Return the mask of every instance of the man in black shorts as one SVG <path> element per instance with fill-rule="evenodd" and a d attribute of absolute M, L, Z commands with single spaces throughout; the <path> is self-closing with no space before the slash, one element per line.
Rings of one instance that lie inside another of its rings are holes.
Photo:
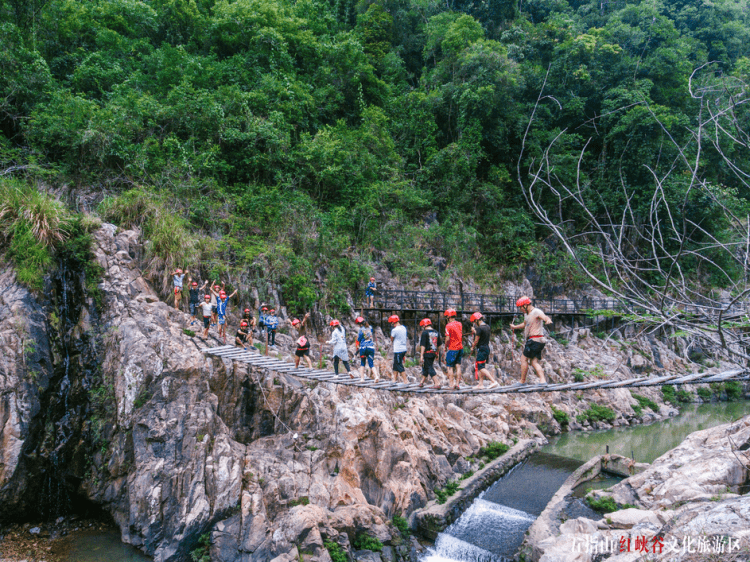
<path fill-rule="evenodd" d="M 476 349 L 475 374 L 478 380 L 477 387 L 484 388 L 484 378 L 487 378 L 491 383 L 488 388 L 495 388 L 499 386 L 498 382 L 486 367 L 490 354 L 490 348 L 489 344 L 491 335 L 490 327 L 483 321 L 482 313 L 476 312 L 470 316 L 470 320 L 474 325 L 474 329 L 475 337 L 471 348 L 472 352 Z"/>
<path fill-rule="evenodd" d="M 189 307 L 191 319 L 190 320 L 190 325 L 193 325 L 197 319 L 198 311 L 200 307 L 200 294 L 203 293 L 208 281 L 204 281 L 203 285 L 198 289 L 198 282 L 188 278 L 189 284 Z"/>
<path fill-rule="evenodd" d="M 441 389 L 434 366 L 435 359 L 439 356 L 442 343 L 442 339 L 438 331 L 434 330 L 431 326 L 431 321 L 428 317 L 420 321 L 420 326 L 425 328 L 420 339 L 420 362 L 422 365 L 422 379 L 419 386 L 423 387 L 428 377 L 432 378 L 434 383 L 433 389 Z"/>
<path fill-rule="evenodd" d="M 236 333 L 235 341 L 235 345 L 246 349 L 247 344 L 249 339 L 248 328 L 248 323 L 244 320 L 240 322 L 240 327 Z"/>
<path fill-rule="evenodd" d="M 524 315 L 524 320 L 521 324 L 515 325 L 511 323 L 511 330 L 524 329 L 525 343 L 521 359 L 521 384 L 525 384 L 527 376 L 529 362 L 539 377 L 542 384 L 546 384 L 546 377 L 543 368 L 540 363 L 541 355 L 546 343 L 544 332 L 543 324 L 551 324 L 552 320 L 538 308 L 533 307 L 530 300 L 526 295 L 517 300 L 516 306 L 520 308 Z"/>

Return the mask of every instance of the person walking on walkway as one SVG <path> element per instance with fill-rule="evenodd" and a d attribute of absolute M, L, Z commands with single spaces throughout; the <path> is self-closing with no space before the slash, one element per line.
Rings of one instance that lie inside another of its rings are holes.
<path fill-rule="evenodd" d="M 330 325 L 333 329 L 331 339 L 326 342 L 333 346 L 333 357 L 334 372 L 338 377 L 338 369 L 339 361 L 341 361 L 350 377 L 350 378 L 354 378 L 350 371 L 348 351 L 346 341 L 346 335 L 345 330 L 338 320 L 335 319 L 330 322 Z"/>
<path fill-rule="evenodd" d="M 295 363 L 295 368 L 298 368 L 301 358 L 304 357 L 309 369 L 313 369 L 312 362 L 310 356 L 310 341 L 308 335 L 309 321 L 310 315 L 308 311 L 304 316 L 302 321 L 296 318 L 291 321 L 291 326 L 297 330 L 297 334 L 296 347 L 294 359 Z"/>
<path fill-rule="evenodd" d="M 491 336 L 491 331 L 489 326 L 483 321 L 483 317 L 480 312 L 476 312 L 469 318 L 475 327 L 475 336 L 471 350 L 477 352 L 475 363 L 475 375 L 478 379 L 477 388 L 483 388 L 484 378 L 487 378 L 491 383 L 488 388 L 495 388 L 499 386 L 498 382 L 486 367 L 487 361 L 490 355 L 490 348 L 489 344 Z"/>
<path fill-rule="evenodd" d="M 420 342 L 420 362 L 422 366 L 422 379 L 419 386 L 423 388 L 428 377 L 432 379 L 434 383 L 433 389 L 437 389 L 441 388 L 434 365 L 434 361 L 439 356 L 443 341 L 438 331 L 432 328 L 430 318 L 425 318 L 420 321 L 420 326 L 425 328 L 421 335 Z"/>
<path fill-rule="evenodd" d="M 515 325 L 512 322 L 510 326 L 512 330 L 524 329 L 524 337 L 525 343 L 521 359 L 521 378 L 520 383 L 525 385 L 529 365 L 529 361 L 536 372 L 542 384 L 547 383 L 544 371 L 539 361 L 546 342 L 544 335 L 544 330 L 542 322 L 545 324 L 551 324 L 552 320 L 540 309 L 532 306 L 530 299 L 525 295 L 517 300 L 516 306 L 519 307 L 524 315 L 524 320 L 521 324 Z"/>
<path fill-rule="evenodd" d="M 379 377 L 377 372 L 374 368 L 374 357 L 377 350 L 373 331 L 369 324 L 362 316 L 355 318 L 355 323 L 360 327 L 356 342 L 361 362 L 361 369 L 360 378 L 364 378 L 365 376 L 369 376 L 377 381 Z"/>
<path fill-rule="evenodd" d="M 374 308 L 374 294 L 377 290 L 377 286 L 374 277 L 371 277 L 367 285 L 365 295 L 367 299 L 369 308 Z"/>
<path fill-rule="evenodd" d="M 189 273 L 186 269 L 183 273 L 183 269 L 177 269 L 170 274 L 173 278 L 174 292 L 174 308 L 179 310 L 181 302 L 183 290 L 183 283 L 184 277 Z"/>
<path fill-rule="evenodd" d="M 445 317 L 452 320 L 446 325 L 445 332 L 445 336 L 447 344 L 446 363 L 446 369 L 449 386 L 454 389 L 459 389 L 461 378 L 461 360 L 463 356 L 463 328 L 461 322 L 456 320 L 457 312 L 453 309 L 449 309 L 444 312 Z"/>
<path fill-rule="evenodd" d="M 203 285 L 198 289 L 198 282 L 189 277 L 189 309 L 191 318 L 190 321 L 190 325 L 193 325 L 197 319 L 198 309 L 200 306 L 200 294 L 204 292 L 207 285 L 208 281 L 204 281 Z"/>
<path fill-rule="evenodd" d="M 400 377 L 404 383 L 409 383 L 405 371 L 404 364 L 404 358 L 407 351 L 407 332 L 406 327 L 401 324 L 398 315 L 393 315 L 388 318 L 388 322 L 394 325 L 391 331 L 391 340 L 394 354 L 392 370 L 394 375 L 394 381 L 397 383 Z"/>

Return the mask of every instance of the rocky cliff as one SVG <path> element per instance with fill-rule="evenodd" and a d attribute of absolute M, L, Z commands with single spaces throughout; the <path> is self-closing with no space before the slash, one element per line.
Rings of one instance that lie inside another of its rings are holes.
<path fill-rule="evenodd" d="M 573 417 L 595 402 L 615 409 L 617 426 L 643 421 L 632 408 L 638 404 L 627 390 L 516 396 L 404 396 L 371 390 L 301 382 L 293 377 L 265 375 L 238 363 L 206 358 L 201 348 L 215 344 L 183 333 L 188 316 L 159 300 L 138 267 L 140 238 L 136 231 L 117 232 L 113 225 L 105 225 L 95 233 L 95 257 L 104 269 L 101 303 L 78 294 L 79 305 L 64 317 L 77 320 L 68 327 L 58 317 L 62 287 L 50 301 L 33 297 L 17 285 L 8 266 L 2 270 L 2 339 L 7 350 L 0 363 L 3 400 L 0 406 L 3 442 L 0 489 L 6 516 L 34 498 L 28 487 L 56 474 L 68 494 L 104 507 L 119 525 L 124 541 L 138 546 L 158 562 L 184 560 L 202 536 L 210 532 L 211 558 L 223 562 L 307 559 L 329 561 L 325 539 L 348 548 L 365 534 L 397 547 L 402 539 L 391 523 L 392 516 L 409 513 L 434 497 L 433 490 L 470 469 L 478 449 L 491 441 L 511 443 L 516 436 L 544 441 L 544 435 L 561 431 L 550 404 Z M 575 367 L 598 377 L 625 378 L 653 364 L 636 350 L 650 343 L 603 341 L 577 329 L 565 347 L 553 341 L 548 347 L 545 363 L 554 380 L 568 380 Z M 495 363 L 504 371 L 515 373 L 518 350 L 498 336 L 495 342 Z M 686 365 L 665 346 L 656 343 L 663 366 L 682 371 Z M 33 470 L 19 471 L 23 448 L 41 459 Z M 60 418 L 60 409 L 73 395 L 76 414 Z M 282 334 L 280 356 L 290 359 L 291 338 Z M 41 405 L 56 403 L 54 424 Z M 77 354 L 56 354 L 62 340 Z M 652 418 L 675 412 L 663 406 Z M 71 356 L 78 368 L 68 370 Z M 658 391 L 644 390 L 656 400 Z"/>

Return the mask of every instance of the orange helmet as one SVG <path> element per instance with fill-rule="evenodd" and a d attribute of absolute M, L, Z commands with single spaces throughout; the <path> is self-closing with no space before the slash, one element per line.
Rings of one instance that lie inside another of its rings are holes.
<path fill-rule="evenodd" d="M 470 320 L 472 322 L 474 322 L 483 318 L 483 316 L 480 312 L 476 312 L 471 315 Z"/>
<path fill-rule="evenodd" d="M 531 304 L 531 300 L 526 296 L 521 296 L 516 302 L 516 307 L 520 307 Z"/>
<path fill-rule="evenodd" d="M 335 327 L 340 325 L 340 323 L 338 320 L 334 319 L 335 320 L 331 320 L 330 325 L 331 327 Z"/>
<path fill-rule="evenodd" d="M 451 308 L 452 309 L 448 309 L 444 312 L 444 316 L 447 317 L 455 317 L 457 314 L 456 310 Z"/>
<path fill-rule="evenodd" d="M 365 322 L 365 320 L 363 317 L 359 316 L 355 319 L 355 323 L 358 324 L 360 324 Z"/>
<path fill-rule="evenodd" d="M 424 319 L 420 321 L 419 325 L 425 327 L 423 326 L 427 326 L 431 325 L 431 320 L 428 318 L 424 318 Z"/>
<path fill-rule="evenodd" d="M 389 317 L 387 321 L 390 323 L 395 323 L 400 321 L 399 317 L 397 315 L 393 315 Z"/>

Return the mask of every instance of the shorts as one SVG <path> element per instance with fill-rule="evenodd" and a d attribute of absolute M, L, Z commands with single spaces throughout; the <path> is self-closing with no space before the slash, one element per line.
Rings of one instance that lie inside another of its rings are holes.
<path fill-rule="evenodd" d="M 203 320 L 204 329 L 208 329 L 210 324 L 210 316 L 205 316 L 204 315 Z"/>
<path fill-rule="evenodd" d="M 309 346 L 305 348 L 299 348 L 295 351 L 295 355 L 298 357 L 302 357 L 308 355 L 309 355 Z"/>
<path fill-rule="evenodd" d="M 463 348 L 458 350 L 448 350 L 446 356 L 446 367 L 454 367 L 457 365 L 459 365 L 463 356 Z"/>
<path fill-rule="evenodd" d="M 360 348 L 361 367 L 364 367 L 366 362 L 371 370 L 373 368 L 374 360 L 374 352 L 375 352 L 374 348 L 368 348 Z"/>
<path fill-rule="evenodd" d="M 529 359 L 541 359 L 542 350 L 544 349 L 545 343 L 535 341 L 532 339 L 527 340 L 523 350 L 523 355 Z"/>
<path fill-rule="evenodd" d="M 225 324 L 225 316 L 221 315 L 219 316 L 218 317 L 218 324 L 223 325 Z"/>
<path fill-rule="evenodd" d="M 475 370 L 480 370 L 485 368 L 487 360 L 489 359 L 490 351 L 489 346 L 482 346 L 477 348 L 477 353 L 475 365 Z"/>
<path fill-rule="evenodd" d="M 371 291 L 366 291 L 365 294 L 366 297 L 370 297 L 374 296 L 373 292 Z"/>
<path fill-rule="evenodd" d="M 195 316 L 196 314 L 196 310 L 198 306 L 198 303 L 190 302 L 189 305 L 190 316 Z"/>
<path fill-rule="evenodd" d="M 394 353 L 394 357 L 393 364 L 392 368 L 394 372 L 404 372 L 405 370 L 403 365 L 403 361 L 406 353 L 405 351 L 401 352 Z"/>
<path fill-rule="evenodd" d="M 435 354 L 425 354 L 423 358 L 422 373 L 422 377 L 435 377 L 437 373 L 436 372 L 434 367 L 434 363 L 436 356 Z"/>

